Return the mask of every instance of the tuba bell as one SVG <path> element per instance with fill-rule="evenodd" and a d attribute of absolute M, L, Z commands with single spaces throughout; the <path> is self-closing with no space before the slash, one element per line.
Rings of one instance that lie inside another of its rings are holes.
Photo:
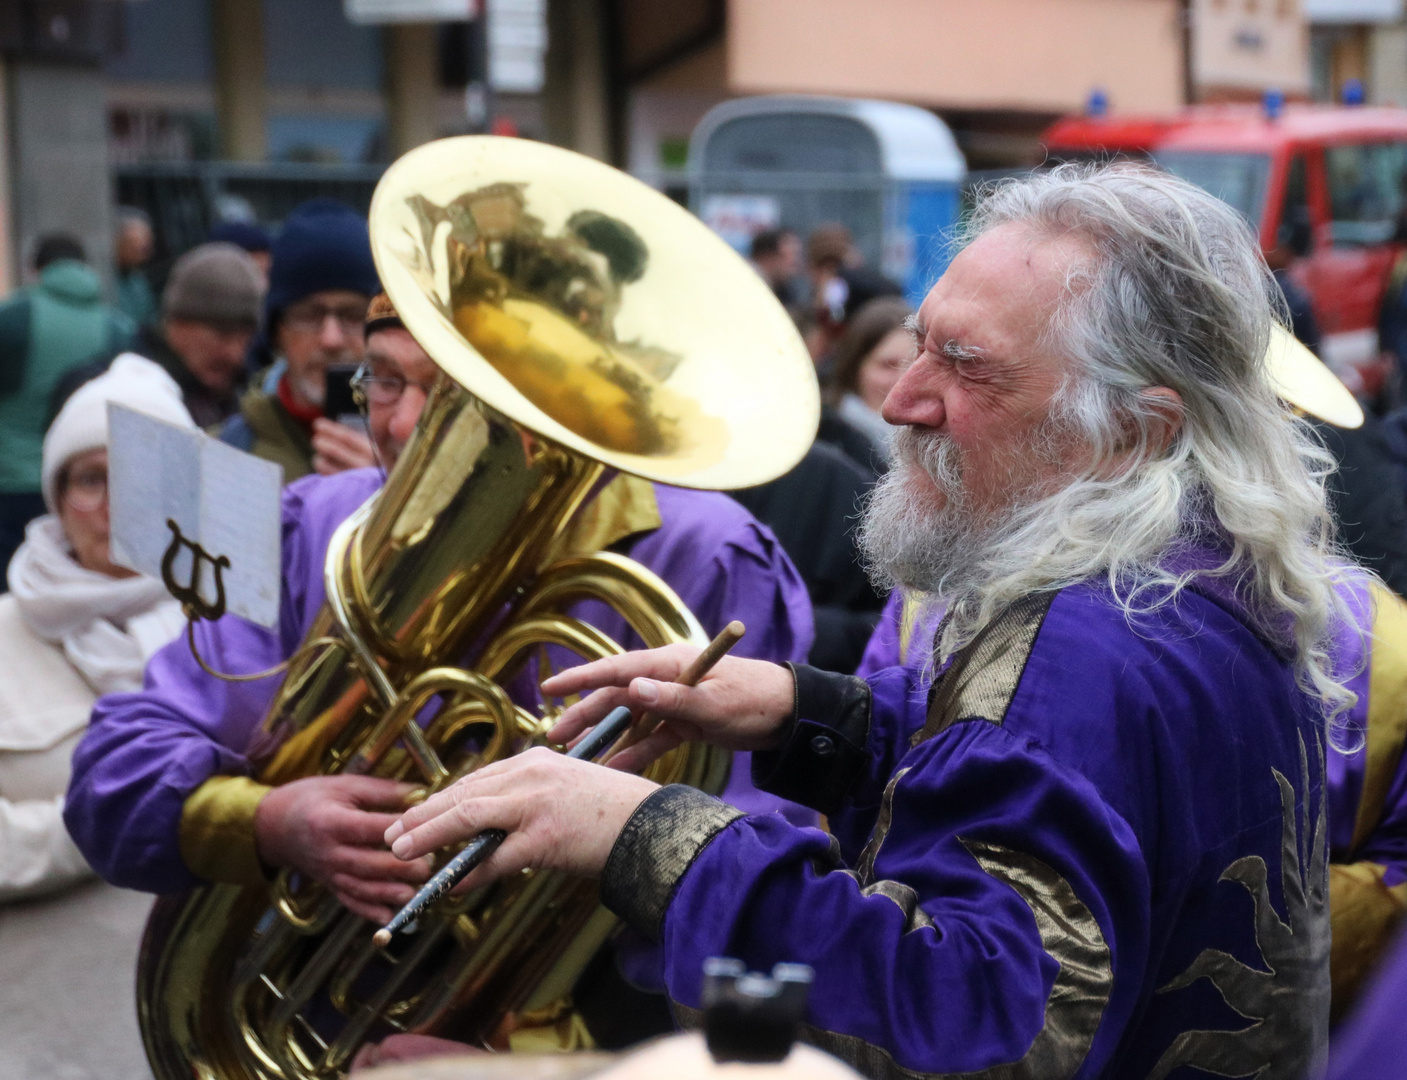
<path fill-rule="evenodd" d="M 622 649 L 578 614 L 582 601 L 601 601 L 617 611 L 647 645 L 707 641 L 696 620 L 662 580 L 627 557 L 567 549 L 595 492 L 616 472 L 684 487 L 730 489 L 768 481 L 798 462 L 815 436 L 819 402 L 812 364 L 786 313 L 752 269 L 696 219 L 656 191 L 599 162 L 541 143 L 474 135 L 427 144 L 396 161 L 378 185 L 369 218 L 380 277 L 403 322 L 442 370 L 416 431 L 381 491 L 336 531 L 325 564 L 326 601 L 270 705 L 250 755 L 259 781 L 273 784 L 345 771 L 412 781 L 429 793 L 491 761 L 543 744 L 555 711 L 524 708 L 504 689 L 572 656 L 590 660 Z M 432 1032 L 486 1045 L 563 1000 L 614 924 L 591 882 L 546 872 L 525 873 L 436 905 L 412 934 L 378 950 L 372 925 L 342 908 L 321 887 L 284 872 L 265 888 L 213 884 L 156 901 L 137 966 L 139 1021 L 157 1080 L 304 1080 L 342 1075 L 361 1044 L 397 1031 Z M 728 755 L 687 744 L 653 764 L 646 776 L 717 792 L 727 780 Z"/>

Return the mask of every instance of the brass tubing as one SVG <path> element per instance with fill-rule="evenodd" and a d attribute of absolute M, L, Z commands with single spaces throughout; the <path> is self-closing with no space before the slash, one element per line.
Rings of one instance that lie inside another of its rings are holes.
<path fill-rule="evenodd" d="M 456 668 L 431 668 L 409 682 L 395 705 L 367 735 L 345 771 L 364 773 L 370 771 L 397 739 L 406 740 L 407 748 L 420 765 L 420 760 L 411 744 L 413 738 L 433 760 L 433 769 L 427 770 L 422 766 L 426 782 L 437 788 L 449 776 L 449 772 L 432 749 L 416 721 L 416 716 L 435 695 L 442 693 L 452 693 L 473 699 L 488 711 L 496 728 L 506 735 L 514 726 L 513 704 L 503 690 L 483 675 Z"/>
<path fill-rule="evenodd" d="M 615 609 L 650 647 L 693 637 L 707 640 L 696 619 L 677 600 L 672 591 L 652 571 L 625 557 L 607 552 L 567 558 L 554 563 L 538 578 L 525 596 L 520 609 L 526 617 L 541 609 L 551 610 L 584 600 L 598 600 Z"/>
<path fill-rule="evenodd" d="M 328 1069 L 343 1070 L 364 1040 L 370 1028 L 377 1020 L 406 977 L 420 964 L 437 944 L 447 928 L 447 923 L 441 922 L 422 929 L 406 956 L 398 960 L 391 975 L 372 998 L 362 1005 L 327 1051 L 325 1060 Z"/>
<path fill-rule="evenodd" d="M 266 1046 L 283 1065 L 286 1071 L 292 1072 L 297 1068 L 317 1067 L 306 1059 L 292 1057 L 297 1045 L 291 1029 L 296 1017 L 317 993 L 322 983 L 333 970 L 345 951 L 357 937 L 364 921 L 344 910 L 338 924 L 324 940 L 292 982 L 283 991 L 283 995 L 269 1019 L 269 1034 L 264 1040 Z"/>

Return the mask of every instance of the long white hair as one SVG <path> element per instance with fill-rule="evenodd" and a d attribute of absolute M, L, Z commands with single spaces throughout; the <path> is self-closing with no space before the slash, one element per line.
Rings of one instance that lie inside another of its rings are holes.
<path fill-rule="evenodd" d="M 1103 576 L 1128 618 L 1170 603 L 1199 575 L 1223 576 L 1234 586 L 1256 631 L 1292 661 L 1298 684 L 1334 718 L 1356 700 L 1332 656 L 1333 637 L 1351 618 L 1339 588 L 1346 570 L 1335 540 L 1324 484 L 1335 463 L 1310 428 L 1275 397 L 1263 367 L 1273 322 L 1284 322 L 1284 301 L 1244 220 L 1226 204 L 1186 182 L 1149 168 L 1070 166 L 993 187 L 981 199 L 965 233 L 968 243 L 999 226 L 1018 223 L 1042 239 L 1074 238 L 1090 254 L 1072 266 L 1045 344 L 1073 363 L 1036 443 L 1058 431 L 1078 433 L 1093 449 L 1094 467 L 1055 493 L 1021 498 L 993 524 L 979 528 L 965 515 L 954 449 L 941 434 L 906 429 L 896 448 L 952 494 L 937 523 L 913 504 L 898 466 L 880 483 L 866 511 L 860 538 L 871 572 L 881 584 L 906 586 L 940 596 L 948 611 L 937 646 L 940 661 L 968 643 L 1001 609 L 1025 595 Z M 1209 544 L 1226 555 L 1218 566 L 1180 565 L 1178 553 Z M 1170 407 L 1180 412 L 1180 431 L 1169 444 L 1162 436 Z M 1180 406 L 1145 391 L 1167 386 L 1181 396 Z M 925 535 L 931 543 L 905 543 L 904 535 Z"/>

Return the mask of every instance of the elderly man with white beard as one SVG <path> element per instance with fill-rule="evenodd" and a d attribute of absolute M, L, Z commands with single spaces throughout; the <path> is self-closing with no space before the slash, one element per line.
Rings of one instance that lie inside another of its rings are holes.
<path fill-rule="evenodd" d="M 704 959 L 729 954 L 760 970 L 782 961 L 809 963 L 816 975 L 803 1037 L 874 1077 L 1026 1077 L 1309 1076 L 1324 1053 L 1328 1014 L 1324 744 L 1353 697 L 1327 651 L 1349 622 L 1324 494 L 1328 456 L 1274 397 L 1261 366 L 1279 301 L 1253 237 L 1233 210 L 1175 177 L 1124 167 L 1060 170 L 996 188 L 977 208 L 968 243 L 920 307 L 916 359 L 885 401 L 884 416 L 900 428 L 895 465 L 866 510 L 862 540 L 877 581 L 945 598 L 930 693 L 911 667 L 856 678 L 729 657 L 692 690 L 672 683 L 694 654 L 685 646 L 630 654 L 561 673 L 543 687 L 552 696 L 592 692 L 565 712 L 552 737 L 571 740 L 620 703 L 664 720 L 654 733 L 601 768 L 540 749 L 482 770 L 404 814 L 386 835 L 396 855 L 409 860 L 495 827 L 510 836 L 466 885 L 537 866 L 600 877 L 602 900 L 628 923 L 660 939 L 669 994 L 685 1023 L 697 1018 Z M 737 810 L 687 787 L 657 787 L 630 771 L 686 738 L 752 751 L 757 783 L 827 813 L 832 835 Z"/>

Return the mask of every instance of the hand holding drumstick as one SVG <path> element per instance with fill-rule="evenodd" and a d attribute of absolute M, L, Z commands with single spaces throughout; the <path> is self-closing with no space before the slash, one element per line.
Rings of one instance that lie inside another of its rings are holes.
<path fill-rule="evenodd" d="M 473 801 L 493 798 L 511 772 L 559 770 L 548 765 L 537 750 L 516 758 L 497 763 L 467 777 L 408 812 L 387 831 L 386 838 L 400 858 L 414 858 L 407 852 L 419 849 L 428 834 L 436 834 L 448 825 L 442 819 L 452 814 L 461 822 L 467 817 L 463 809 Z M 446 864 L 385 927 L 376 933 L 375 940 L 380 947 L 389 943 L 394 933 L 414 922 L 428 907 L 492 859 L 511 834 L 506 828 L 490 827 L 478 832 L 463 850 Z M 623 704 L 612 709 L 565 755 L 565 760 L 590 761 L 624 734 L 611 759 L 619 768 L 629 767 L 630 749 L 635 748 L 634 758 L 645 764 L 658 755 L 645 746 L 653 740 L 659 723 L 646 714 L 632 727 L 632 708 Z M 674 678 L 679 688 L 693 688 L 743 636 L 745 630 L 741 622 L 733 621 Z M 544 684 L 544 691 L 553 694 L 553 683 L 572 672 L 566 672 Z M 560 721 L 548 737 L 563 738 L 564 724 Z M 533 757 L 533 765 L 514 769 L 514 763 Z M 584 721 L 576 726 L 573 735 L 585 727 Z M 639 783 L 655 786 L 637 777 Z M 441 830 L 431 828 L 438 823 Z"/>

